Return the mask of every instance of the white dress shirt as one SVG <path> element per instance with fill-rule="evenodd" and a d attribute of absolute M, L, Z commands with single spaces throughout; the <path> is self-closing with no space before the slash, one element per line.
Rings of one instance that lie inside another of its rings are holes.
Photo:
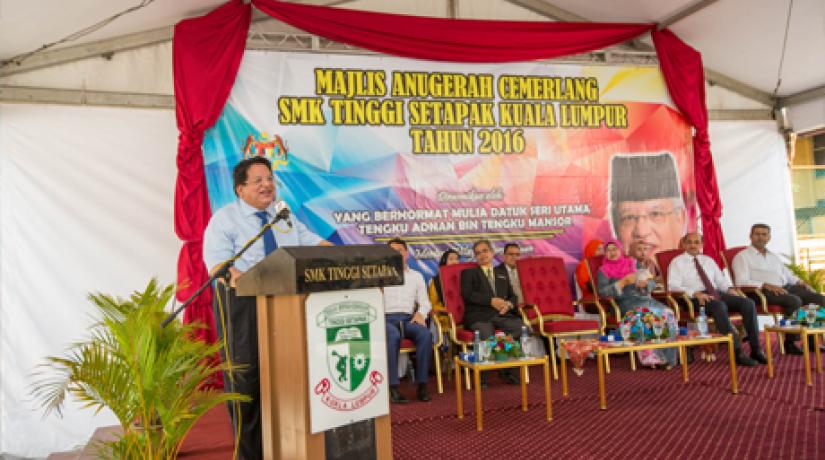
<path fill-rule="evenodd" d="M 512 288 L 516 296 L 518 304 L 520 305 L 524 303 L 524 300 L 521 287 L 520 285 L 520 281 L 517 269 L 511 267 L 505 264 L 504 265 L 507 271 Z"/>
<path fill-rule="evenodd" d="M 405 266 L 404 275 L 404 284 L 396 286 L 388 286 L 383 288 L 383 294 L 385 314 L 401 313 L 408 314 L 412 314 L 415 309 L 416 302 L 418 305 L 418 311 L 426 318 L 431 309 L 429 298 L 423 276 L 417 271 Z"/>
<path fill-rule="evenodd" d="M 768 283 L 778 286 L 784 286 L 790 284 L 797 284 L 799 280 L 774 253 L 767 251 L 764 255 L 751 245 L 736 254 L 731 264 L 735 274 L 737 286 L 751 286 L 762 287 L 764 283 Z"/>
<path fill-rule="evenodd" d="M 261 221 L 255 214 L 259 210 L 239 199 L 214 212 L 204 233 L 203 248 L 203 258 L 208 270 L 212 270 L 218 264 L 230 258 L 238 252 L 246 242 L 258 233 L 262 226 Z M 298 221 L 293 217 L 289 218 L 293 224 L 292 228 L 282 221 L 270 228 L 279 247 L 286 246 L 307 246 L 318 245 L 323 239 L 308 229 L 305 225 Z M 241 258 L 234 262 L 235 267 L 243 273 L 265 258 L 265 253 L 263 237 L 250 247 Z M 270 221 L 275 215 L 275 206 L 274 202 L 265 210 Z"/>
<path fill-rule="evenodd" d="M 697 291 L 705 291 L 705 286 L 700 277 L 694 261 L 694 257 L 686 252 L 672 259 L 668 269 L 668 281 L 667 279 L 668 290 L 685 292 L 688 296 L 693 297 Z M 720 294 L 725 293 L 730 289 L 731 284 L 722 272 L 715 261 L 706 255 L 700 254 L 696 256 L 709 281 Z"/>

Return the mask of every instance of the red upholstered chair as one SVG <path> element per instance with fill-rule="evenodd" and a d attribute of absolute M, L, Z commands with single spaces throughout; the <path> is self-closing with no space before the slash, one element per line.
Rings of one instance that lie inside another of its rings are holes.
<path fill-rule="evenodd" d="M 764 294 L 758 286 L 743 286 L 738 284 L 735 272 L 732 265 L 732 261 L 737 254 L 747 247 L 745 246 L 738 246 L 721 251 L 720 255 L 724 265 L 728 270 L 732 280 L 737 289 L 755 301 L 757 305 L 757 314 L 762 315 L 770 315 L 777 325 L 784 314 L 784 309 L 779 305 L 769 304 Z M 780 353 L 784 354 L 784 340 L 779 339 Z"/>
<path fill-rule="evenodd" d="M 552 366 L 554 379 L 558 379 L 554 339 L 579 335 L 599 334 L 604 331 L 596 320 L 582 320 L 574 318 L 574 305 L 568 277 L 562 259 L 555 257 L 535 257 L 518 260 L 517 267 L 525 304 L 522 308 L 522 314 L 526 322 L 537 329 L 540 334 L 548 339 L 550 347 L 550 359 Z"/>
<path fill-rule="evenodd" d="M 584 261 L 590 276 L 589 286 L 591 292 L 578 301 L 585 312 L 593 314 L 599 314 L 601 319 L 601 323 L 605 328 L 617 329 L 622 316 L 620 310 L 613 299 L 610 297 L 601 296 L 598 291 L 598 283 L 597 278 L 598 272 L 604 260 L 604 256 L 587 257 Z"/>
<path fill-rule="evenodd" d="M 473 331 L 467 331 L 463 327 L 464 302 L 461 293 L 461 274 L 465 269 L 475 267 L 476 263 L 462 263 L 442 266 L 439 268 L 442 287 L 443 301 L 446 310 L 442 311 L 432 312 L 438 317 L 445 317 L 449 326 L 449 335 L 451 342 L 457 346 L 464 352 L 468 352 L 468 347 L 472 346 L 474 338 Z M 469 373 L 465 368 L 465 374 L 468 390 L 470 385 Z"/>

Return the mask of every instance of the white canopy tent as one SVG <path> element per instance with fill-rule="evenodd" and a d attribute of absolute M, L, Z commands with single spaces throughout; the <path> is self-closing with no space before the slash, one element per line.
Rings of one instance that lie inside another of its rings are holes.
<path fill-rule="evenodd" d="M 44 418 L 29 396 L 32 371 L 44 356 L 57 354 L 85 332 L 90 322 L 86 292 L 99 291 L 124 295 L 157 276 L 164 282 L 173 282 L 179 243 L 171 227 L 177 134 L 175 123 L 171 50 L 172 25 L 183 18 L 202 14 L 223 3 L 215 0 L 140 1 L 81 0 L 57 3 L 38 0 L 23 2 L 0 1 L 0 60 L 6 60 L 0 69 L 0 454 L 37 457 L 83 445 L 95 427 L 115 423 L 110 414 L 95 416 L 70 404 L 62 418 Z M 571 0 L 423 0 L 312 2 L 365 10 L 431 16 L 487 19 L 655 22 L 664 24 L 704 55 L 712 147 L 725 211 L 722 221 L 728 245 L 746 244 L 749 224 L 761 220 L 774 226 L 774 251 L 793 254 L 794 228 L 784 131 L 802 132 L 825 127 L 825 3 L 818 0 L 794 0 L 785 40 L 788 2 L 767 0 L 617 0 L 609 3 Z M 256 14 L 247 45 L 251 49 L 336 53 L 366 53 L 295 29 Z M 656 56 L 647 38 L 565 61 L 656 64 Z M 17 57 L 60 39 L 137 4 L 146 4 L 85 36 L 22 59 Z"/>

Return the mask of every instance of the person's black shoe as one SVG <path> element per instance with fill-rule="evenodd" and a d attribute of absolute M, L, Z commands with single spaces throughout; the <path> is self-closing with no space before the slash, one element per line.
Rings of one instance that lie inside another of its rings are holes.
<path fill-rule="evenodd" d="M 791 355 L 803 355 L 803 350 L 793 342 L 787 341 L 784 345 L 785 353 Z"/>
<path fill-rule="evenodd" d="M 392 403 L 403 404 L 407 403 L 410 401 L 404 397 L 399 390 L 397 386 L 389 386 L 390 394 L 390 400 Z"/>
<path fill-rule="evenodd" d="M 418 400 L 423 402 L 427 402 L 431 401 L 431 398 L 428 392 L 427 384 L 419 384 L 417 390 L 417 398 Z"/>
<path fill-rule="evenodd" d="M 735 361 L 738 366 L 753 367 L 757 365 L 757 361 L 747 356 L 741 352 L 737 352 L 735 359 Z"/>
<path fill-rule="evenodd" d="M 764 365 L 767 364 L 767 359 L 765 355 L 764 355 L 762 351 L 758 351 L 756 352 L 752 352 L 751 354 L 751 358 L 760 364 Z"/>

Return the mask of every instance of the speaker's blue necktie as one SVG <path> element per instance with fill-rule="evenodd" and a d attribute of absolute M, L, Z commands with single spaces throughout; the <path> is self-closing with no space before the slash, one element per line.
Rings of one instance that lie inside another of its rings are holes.
<path fill-rule="evenodd" d="M 272 252 L 276 250 L 278 246 L 271 228 L 265 232 L 263 236 L 265 255 L 268 255 Z M 261 227 L 269 223 L 269 217 L 266 211 L 259 211 L 254 214 L 261 220 Z"/>

